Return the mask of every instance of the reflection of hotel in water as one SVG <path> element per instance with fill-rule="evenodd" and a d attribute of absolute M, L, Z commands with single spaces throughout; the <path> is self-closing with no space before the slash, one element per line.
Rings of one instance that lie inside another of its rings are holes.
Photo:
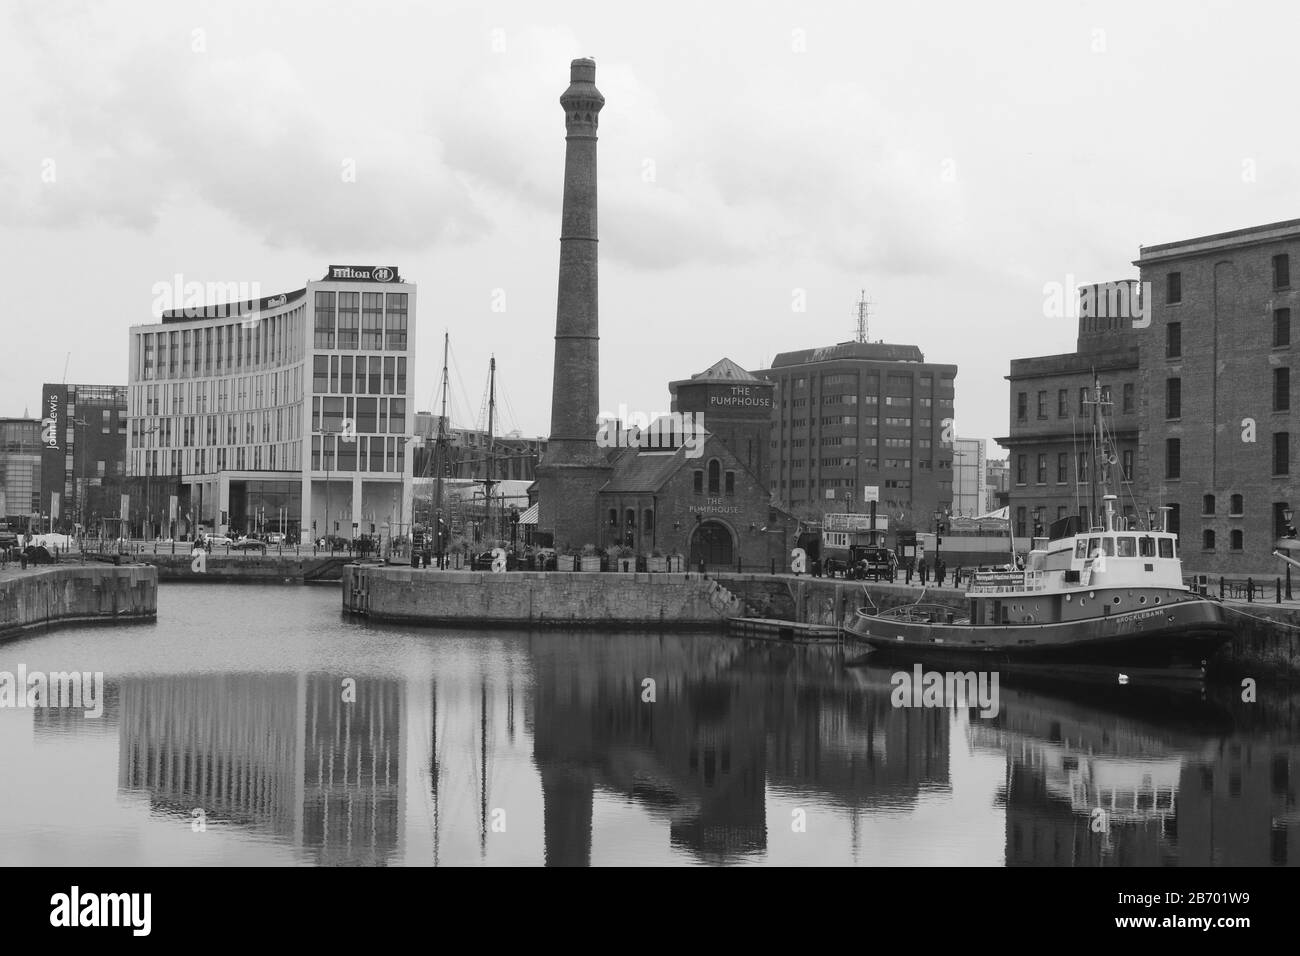
<path fill-rule="evenodd" d="M 152 806 L 188 817 L 194 808 L 204 808 L 209 824 L 228 823 L 260 829 L 314 852 L 318 863 L 382 864 L 390 860 L 401 845 L 404 807 L 401 683 L 391 680 L 357 679 L 355 704 L 342 702 L 342 679 L 324 675 L 306 676 L 239 674 L 208 676 L 157 676 L 126 681 L 120 693 L 119 788 L 148 791 Z"/>
<path fill-rule="evenodd" d="M 1004 690 L 1002 713 L 994 725 L 972 724 L 973 744 L 1006 751 L 1008 763 L 1004 797 L 1007 815 L 1007 865 L 1230 866 L 1294 865 L 1300 858 L 1300 822 L 1293 769 L 1300 758 L 1300 746 L 1285 741 L 1245 741 L 1163 729 L 1154 722 L 1107 714 L 1044 696 Z M 1105 810 L 1108 825 L 1104 832 L 1093 832 L 1096 810 Z"/>

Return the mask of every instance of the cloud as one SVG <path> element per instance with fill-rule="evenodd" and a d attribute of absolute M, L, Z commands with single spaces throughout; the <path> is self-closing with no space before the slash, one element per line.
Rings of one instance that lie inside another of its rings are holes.
<path fill-rule="evenodd" d="M 31 170 L 5 169 L 5 217 L 22 224 L 69 228 L 99 220 L 141 231 L 153 229 L 165 208 L 197 199 L 221 211 L 271 246 L 296 246 L 318 252 L 361 247 L 419 247 L 434 241 L 467 241 L 488 233 L 491 224 L 465 181 L 443 162 L 441 144 L 426 136 L 395 133 L 379 119 L 357 116 L 345 124 L 327 111 L 328 101 L 310 95 L 290 61 L 274 50 L 253 50 L 236 59 L 211 53 L 197 55 L 184 45 L 146 39 L 125 57 L 84 69 L 67 69 L 60 51 L 42 66 L 44 96 L 36 109 L 50 136 L 44 149 L 54 166 L 44 182 Z M 71 78 L 99 77 L 92 88 Z"/>

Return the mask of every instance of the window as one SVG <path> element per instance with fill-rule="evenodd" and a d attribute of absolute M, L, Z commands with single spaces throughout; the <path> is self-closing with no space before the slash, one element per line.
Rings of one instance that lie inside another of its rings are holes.
<path fill-rule="evenodd" d="M 1166 442 L 1166 461 L 1165 478 L 1170 479 L 1179 479 L 1181 474 L 1181 443 L 1179 438 L 1168 438 Z"/>
<path fill-rule="evenodd" d="M 385 349 L 403 352 L 407 348 L 408 303 L 408 293 L 387 293 L 386 298 L 386 308 L 385 319 L 386 323 L 385 342 Z"/>
<path fill-rule="evenodd" d="M 1086 483 L 1089 479 L 1090 475 L 1089 458 L 1087 452 L 1082 452 L 1078 454 L 1076 480 L 1080 483 Z"/>
<path fill-rule="evenodd" d="M 315 326 L 314 347 L 320 349 L 330 349 L 334 348 L 335 322 L 335 293 L 316 291 L 315 296 Z"/>
<path fill-rule="evenodd" d="M 1079 413 L 1082 417 L 1086 412 L 1089 399 L 1089 390 L 1086 386 L 1080 388 L 1079 397 Z"/>
<path fill-rule="evenodd" d="M 1058 417 L 1064 418 L 1068 416 L 1068 389 L 1060 389 L 1058 392 Z"/>
<path fill-rule="evenodd" d="M 1290 308 L 1281 308 L 1274 311 L 1273 330 L 1273 347 L 1288 347 L 1290 343 Z"/>
<path fill-rule="evenodd" d="M 1181 357 L 1181 322 L 1169 322 L 1166 327 L 1166 354 L 1167 358 L 1177 358 Z"/>
<path fill-rule="evenodd" d="M 729 494 L 734 494 L 735 490 L 735 471 L 726 471 L 724 478 L 724 493 Z"/>
<path fill-rule="evenodd" d="M 360 294 L 355 292 L 339 292 L 338 297 L 338 325 L 337 344 L 339 349 L 355 349 L 359 347 L 359 310 Z"/>
<path fill-rule="evenodd" d="M 1289 432 L 1278 432 L 1273 435 L 1273 475 L 1284 475 L 1289 474 Z"/>
<path fill-rule="evenodd" d="M 1133 450 L 1124 450 L 1122 453 L 1122 480 L 1127 482 L 1132 480 L 1133 470 Z"/>
<path fill-rule="evenodd" d="M 1167 530 L 1174 534 L 1179 534 L 1181 530 L 1181 509 L 1179 504 L 1175 503 L 1167 503 L 1168 511 L 1168 523 Z M 1172 557 L 1172 551 L 1168 554 L 1164 553 L 1164 545 L 1169 544 L 1168 539 L 1162 539 L 1161 544 L 1161 557 Z"/>
<path fill-rule="evenodd" d="M 1123 386 L 1123 403 L 1122 410 L 1126 413 L 1131 413 L 1134 409 L 1134 383 L 1125 383 Z"/>
<path fill-rule="evenodd" d="M 1047 392 L 1044 390 L 1039 390 L 1037 396 L 1037 417 L 1040 419 L 1047 419 Z"/>
<path fill-rule="evenodd" d="M 1273 411 L 1288 411 L 1290 406 L 1289 395 L 1289 367 L 1281 367 L 1273 369 Z"/>
<path fill-rule="evenodd" d="M 708 493 L 715 494 L 719 492 L 721 483 L 721 471 L 719 462 L 715 459 L 708 463 Z"/>
<path fill-rule="evenodd" d="M 1211 529 L 1205 529 L 1203 532 L 1203 539 L 1202 546 L 1203 550 L 1215 550 L 1215 532 Z"/>
<path fill-rule="evenodd" d="M 362 319 L 360 348 L 365 349 L 372 349 L 377 350 L 382 348 L 383 307 L 383 293 L 363 293 L 362 298 Z"/>
<path fill-rule="evenodd" d="M 1026 482 L 1027 456 L 1022 454 L 1017 457 L 1017 462 L 1016 483 L 1023 486 Z"/>
<path fill-rule="evenodd" d="M 1274 289 L 1281 289 L 1289 287 L 1290 283 L 1289 272 L 1289 255 L 1285 254 L 1279 254 L 1272 257 L 1273 281 L 1273 285 Z"/>
<path fill-rule="evenodd" d="M 1230 550 L 1237 551 L 1243 550 L 1244 544 L 1244 537 L 1242 529 L 1233 529 L 1230 533 Z"/>
<path fill-rule="evenodd" d="M 1026 536 L 1027 509 L 1023 506 L 1017 508 L 1016 515 L 1016 528 L 1015 532 L 1016 536 L 1021 537 Z"/>
<path fill-rule="evenodd" d="M 702 493 L 704 486 L 704 474 L 702 470 L 696 470 L 693 474 L 693 489 L 695 493 Z"/>
<path fill-rule="evenodd" d="M 1181 302 L 1181 273 L 1177 272 L 1169 272 L 1166 278 L 1166 304 L 1176 304 Z"/>
<path fill-rule="evenodd" d="M 1068 457 L 1066 452 L 1059 452 L 1057 456 L 1057 471 L 1056 480 L 1058 484 L 1063 484 L 1067 482 L 1068 478 Z"/>
<path fill-rule="evenodd" d="M 1047 454 L 1039 454 L 1037 461 L 1037 484 L 1045 484 L 1047 477 Z"/>
<path fill-rule="evenodd" d="M 1027 392 L 1019 392 L 1017 398 L 1017 420 L 1022 422 L 1027 420 Z"/>
<path fill-rule="evenodd" d="M 1166 419 L 1172 419 L 1181 418 L 1181 378 L 1168 378 L 1166 385 Z"/>
<path fill-rule="evenodd" d="M 1230 516 L 1240 516 L 1244 514 L 1244 500 L 1242 494 L 1233 494 L 1230 498 L 1230 503 L 1229 512 Z"/>
<path fill-rule="evenodd" d="M 1203 507 L 1202 512 L 1203 516 L 1213 516 L 1215 513 L 1216 502 L 1214 494 L 1207 494 L 1203 496 Z"/>
<path fill-rule="evenodd" d="M 329 362 L 329 356 L 317 355 L 313 359 L 313 392 L 318 394 L 326 392 L 328 388 Z"/>

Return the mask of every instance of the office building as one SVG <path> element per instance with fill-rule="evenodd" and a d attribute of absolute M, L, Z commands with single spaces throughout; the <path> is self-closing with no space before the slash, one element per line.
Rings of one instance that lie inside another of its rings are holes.
<path fill-rule="evenodd" d="M 284 531 L 289 537 L 395 535 L 410 524 L 413 431 L 412 372 L 415 353 L 416 288 L 391 267 L 331 265 L 323 278 L 283 294 L 163 311 L 160 322 L 130 328 L 128 469 L 132 476 L 165 476 L 177 487 L 178 504 L 168 515 L 175 535 L 188 537 L 198 526 L 223 532 Z"/>

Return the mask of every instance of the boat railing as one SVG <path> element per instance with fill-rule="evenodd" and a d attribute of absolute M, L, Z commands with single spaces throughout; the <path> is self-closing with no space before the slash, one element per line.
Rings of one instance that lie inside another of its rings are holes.
<path fill-rule="evenodd" d="M 917 603 L 898 606 L 878 611 L 874 609 L 860 608 L 860 613 L 881 618 L 886 618 L 911 623 L 962 623 L 967 619 L 951 606 L 933 603 Z"/>

